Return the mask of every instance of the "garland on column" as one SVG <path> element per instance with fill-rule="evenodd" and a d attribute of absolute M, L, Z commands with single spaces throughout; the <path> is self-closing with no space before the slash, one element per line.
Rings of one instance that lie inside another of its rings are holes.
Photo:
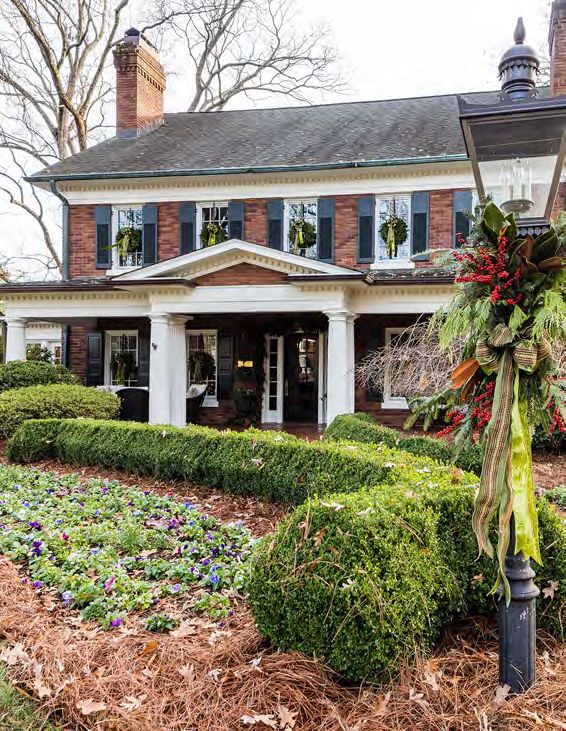
<path fill-rule="evenodd" d="M 460 241 L 462 248 L 453 254 L 456 268 L 456 293 L 451 303 L 433 318 L 440 323 L 441 346 L 447 350 L 454 339 L 467 337 L 464 360 L 452 373 L 452 388 L 438 395 L 454 408 L 446 417 L 450 424 L 444 432 L 455 431 L 457 445 L 469 440 L 478 432 L 484 447 L 484 464 L 472 522 L 480 549 L 493 558 L 494 552 L 489 536 L 490 520 L 497 511 L 499 519 L 497 554 L 500 569 L 498 583 L 502 580 L 508 601 L 510 588 L 504 574 L 504 560 L 509 545 L 511 515 L 515 517 L 515 550 L 541 563 L 532 468 L 531 435 L 535 427 L 541 426 L 548 432 L 566 429 L 566 383 L 553 358 L 553 344 L 566 341 L 566 250 L 554 228 L 537 237 L 520 237 L 513 214 L 506 215 L 490 201 L 475 222 L 470 239 Z"/>

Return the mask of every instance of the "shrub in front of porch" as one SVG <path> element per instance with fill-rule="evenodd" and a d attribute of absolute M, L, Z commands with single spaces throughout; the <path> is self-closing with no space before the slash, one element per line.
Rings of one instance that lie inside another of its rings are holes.
<path fill-rule="evenodd" d="M 456 454 L 453 445 L 441 439 L 437 439 L 425 436 L 410 435 L 388 427 L 378 424 L 371 415 L 363 413 L 338 415 L 324 432 L 324 440 L 347 440 L 369 444 L 383 444 L 406 451 L 419 456 L 426 456 L 446 464 L 451 463 L 462 469 L 480 475 L 482 466 L 482 451 L 479 445 L 473 444 Z"/>
<path fill-rule="evenodd" d="M 0 393 L 0 438 L 10 437 L 22 423 L 30 419 L 55 418 L 85 418 L 112 419 L 118 416 L 120 404 L 118 396 L 79 385 L 63 384 L 50 384 L 14 389 Z"/>
<path fill-rule="evenodd" d="M 78 380 L 75 374 L 64 366 L 33 360 L 27 361 L 13 361 L 0 365 L 0 392 L 12 389 L 40 385 L 45 385 L 55 383 L 78 384 Z"/>
<path fill-rule="evenodd" d="M 250 430 L 243 432 L 221 432 L 210 428 L 192 425 L 185 428 L 158 426 L 128 422 L 66 421 L 46 421 L 22 424 L 8 445 L 7 454 L 14 461 L 32 462 L 36 460 L 55 457 L 65 462 L 114 469 L 122 469 L 163 479 L 186 479 L 233 492 L 251 494 L 261 498 L 299 504 L 311 495 L 356 491 L 406 479 L 443 486 L 457 482 L 474 483 L 474 476 L 454 472 L 453 467 L 440 464 L 427 458 L 408 457 L 407 453 L 380 445 L 377 449 L 361 445 L 333 443 L 310 443 L 288 435 Z"/>
<path fill-rule="evenodd" d="M 446 625 L 469 614 L 496 613 L 495 601 L 488 593 L 496 578 L 496 564 L 485 557 L 477 561 L 477 544 L 471 526 L 473 491 L 461 486 L 432 489 L 406 482 L 398 485 L 310 500 L 298 508 L 279 526 L 274 535 L 267 536 L 256 545 L 249 585 L 249 598 L 259 631 L 277 646 L 301 651 L 320 658 L 350 680 L 375 680 L 382 674 L 396 673 L 405 663 L 430 651 Z M 538 612 L 539 624 L 562 638 L 566 590 L 560 584 L 566 570 L 566 530 L 550 505 L 543 499 L 538 504 L 544 566 L 537 568 L 539 586 L 552 590 L 540 595 Z"/>

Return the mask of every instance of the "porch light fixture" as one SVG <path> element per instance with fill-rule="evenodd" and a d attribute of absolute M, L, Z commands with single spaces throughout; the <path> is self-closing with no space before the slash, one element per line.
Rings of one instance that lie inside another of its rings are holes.
<path fill-rule="evenodd" d="M 485 200 L 488 193 L 495 193 L 496 202 L 508 213 L 514 212 L 523 233 L 540 233 L 548 226 L 563 168 L 566 151 L 566 97 L 539 98 L 536 83 L 540 62 L 535 51 L 524 43 L 526 34 L 523 22 L 520 17 L 514 35 L 515 44 L 503 55 L 499 68 L 502 89 L 500 101 L 494 104 L 471 104 L 459 97 L 460 120 L 480 200 Z"/>

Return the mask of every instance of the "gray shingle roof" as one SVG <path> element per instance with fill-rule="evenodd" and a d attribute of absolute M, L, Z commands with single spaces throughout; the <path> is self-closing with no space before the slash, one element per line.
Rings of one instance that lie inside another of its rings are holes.
<path fill-rule="evenodd" d="M 459 121 L 457 94 L 415 98 L 269 109 L 230 110 L 221 112 L 165 114 L 165 125 L 136 138 L 112 138 L 33 175 L 32 180 L 57 178 L 126 177 L 139 174 L 145 175 L 214 173 L 287 168 L 345 167 L 381 163 L 466 157 L 466 152 Z M 466 94 L 468 100 L 475 103 L 489 103 L 497 100 L 497 92 Z"/>

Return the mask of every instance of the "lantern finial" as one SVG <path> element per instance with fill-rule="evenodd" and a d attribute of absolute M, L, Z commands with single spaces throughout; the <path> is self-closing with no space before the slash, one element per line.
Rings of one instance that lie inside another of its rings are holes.
<path fill-rule="evenodd" d="M 525 45 L 526 31 L 522 17 L 519 17 L 514 33 L 515 44 L 505 52 L 499 65 L 499 78 L 501 79 L 504 98 L 513 101 L 519 101 L 537 96 L 536 81 L 540 66 L 540 60 L 537 53 L 532 47 Z"/>

